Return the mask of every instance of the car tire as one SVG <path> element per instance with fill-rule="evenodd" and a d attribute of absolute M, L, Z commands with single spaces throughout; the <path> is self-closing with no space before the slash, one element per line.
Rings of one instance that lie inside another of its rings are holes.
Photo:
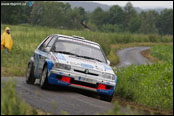
<path fill-rule="evenodd" d="M 47 66 L 45 66 L 42 72 L 42 74 L 40 78 L 40 87 L 43 89 L 47 89 L 49 85 L 48 82 L 48 70 Z"/>
<path fill-rule="evenodd" d="M 100 99 L 108 102 L 111 102 L 113 97 L 113 93 L 111 96 L 105 95 L 100 95 Z"/>
<path fill-rule="evenodd" d="M 34 67 L 32 62 L 30 63 L 29 63 L 26 73 L 26 83 L 29 84 L 34 84 L 35 80 L 34 75 Z"/>

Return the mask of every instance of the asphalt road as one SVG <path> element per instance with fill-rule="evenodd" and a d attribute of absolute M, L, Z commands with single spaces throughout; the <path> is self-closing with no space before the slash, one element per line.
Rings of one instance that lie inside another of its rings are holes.
<path fill-rule="evenodd" d="M 124 67 L 134 64 L 138 65 L 145 64 L 151 64 L 151 62 L 149 62 L 146 58 L 142 56 L 140 52 L 147 49 L 150 49 L 150 47 L 133 47 L 129 48 L 126 48 L 118 51 L 117 54 L 120 60 L 120 63 L 115 67 Z"/>
<path fill-rule="evenodd" d="M 58 115 L 60 115 L 62 111 L 66 111 L 68 114 L 75 115 L 90 115 L 98 113 L 106 113 L 110 110 L 114 108 L 114 104 L 112 103 L 103 101 L 99 99 L 97 95 L 91 92 L 83 90 L 72 88 L 65 88 L 54 86 L 53 86 L 48 90 L 43 90 L 39 87 L 38 82 L 39 84 L 38 79 L 35 83 L 35 85 L 29 85 L 25 83 L 25 79 L 24 77 L 18 78 L 20 77 L 14 77 L 14 78 L 17 82 L 17 89 L 16 89 L 18 94 L 21 93 L 21 97 L 28 103 L 35 108 L 40 109 L 45 112 L 49 112 Z M 120 63 L 117 67 L 127 66 L 133 64 L 146 64 L 146 59 L 140 55 L 140 51 L 147 49 L 149 49 L 149 47 L 137 47 L 133 48 L 128 48 L 118 51 L 118 55 L 120 58 Z M 124 107 L 120 107 L 122 111 L 126 112 L 126 110 Z M 0 80 L 6 81 L 10 78 L 3 78 Z"/>

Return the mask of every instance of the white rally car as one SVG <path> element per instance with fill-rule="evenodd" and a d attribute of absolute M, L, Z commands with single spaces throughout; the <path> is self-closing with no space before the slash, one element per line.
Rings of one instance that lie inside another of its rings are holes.
<path fill-rule="evenodd" d="M 69 36 L 57 34 L 54 34 L 49 36 L 44 40 L 41 43 L 36 49 L 28 64 L 27 72 L 26 77 L 26 82 L 29 84 L 34 84 L 35 79 L 40 79 L 40 84 L 41 88 L 45 89 L 49 87 L 48 85 L 52 84 L 62 86 L 69 86 L 88 90 L 97 92 L 100 96 L 100 98 L 107 101 L 111 101 L 113 96 L 117 81 L 117 77 L 110 66 L 109 67 L 110 62 L 106 58 L 105 54 L 99 44 L 91 41 L 86 40 L 82 37 L 76 36 Z"/>

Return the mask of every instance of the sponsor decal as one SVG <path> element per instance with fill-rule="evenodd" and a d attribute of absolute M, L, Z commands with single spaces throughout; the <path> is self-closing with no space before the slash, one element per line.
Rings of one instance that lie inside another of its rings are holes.
<path fill-rule="evenodd" d="M 104 68 L 106 70 L 112 70 L 112 68 L 108 66 L 105 65 Z"/>
<path fill-rule="evenodd" d="M 87 68 L 92 69 L 94 68 L 92 65 L 81 63 L 81 65 L 83 68 Z"/>
<path fill-rule="evenodd" d="M 59 52 L 56 56 L 57 59 L 61 60 L 66 61 L 65 57 L 61 54 Z"/>

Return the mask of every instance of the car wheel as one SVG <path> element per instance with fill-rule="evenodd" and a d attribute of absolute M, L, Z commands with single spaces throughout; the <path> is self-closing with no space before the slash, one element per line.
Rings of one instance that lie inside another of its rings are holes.
<path fill-rule="evenodd" d="M 29 63 L 26 74 L 26 83 L 29 84 L 34 84 L 35 80 L 34 75 L 34 68 L 33 63 Z"/>
<path fill-rule="evenodd" d="M 40 80 L 40 87 L 43 89 L 47 89 L 48 87 L 48 70 L 47 66 L 45 66 L 42 72 L 42 74 Z"/>
<path fill-rule="evenodd" d="M 106 101 L 111 102 L 113 97 L 113 95 L 109 96 L 107 95 L 100 95 L 100 99 Z"/>

